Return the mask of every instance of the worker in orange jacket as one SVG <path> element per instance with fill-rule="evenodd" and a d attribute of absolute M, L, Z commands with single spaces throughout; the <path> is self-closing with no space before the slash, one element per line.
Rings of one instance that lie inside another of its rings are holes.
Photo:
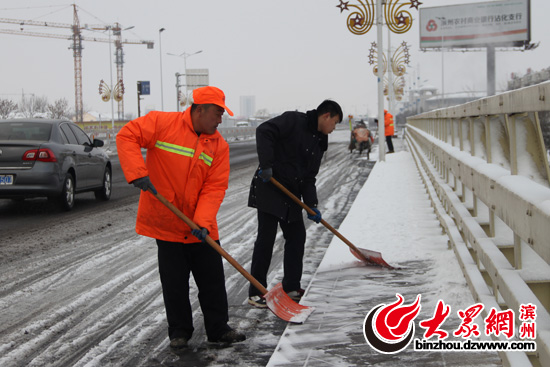
<path fill-rule="evenodd" d="M 385 134 L 386 142 L 388 146 L 388 153 L 394 153 L 394 149 L 392 139 L 393 134 L 394 136 L 394 120 L 392 115 L 385 109 L 384 112 L 384 116 Z"/>
<path fill-rule="evenodd" d="M 221 256 L 211 247 L 204 244 L 207 235 L 220 244 L 216 216 L 225 195 L 229 177 L 229 146 L 217 130 L 225 110 L 231 115 L 233 114 L 225 104 L 225 95 L 219 88 L 209 86 L 193 90 L 194 104 L 183 112 L 165 112 L 153 111 L 126 124 L 117 135 L 117 150 L 126 180 L 142 190 L 137 213 L 136 232 L 141 235 L 155 238 L 157 242 L 159 269 L 168 324 L 168 331 L 171 347 L 177 349 L 185 347 L 194 330 L 191 305 L 189 298 L 189 276 L 192 271 L 199 291 L 199 302 L 204 316 L 205 330 L 209 341 L 228 343 L 245 340 L 245 336 L 228 326 L 228 304 Z M 201 228 L 193 230 L 154 197 L 157 190 Z M 146 161 L 142 157 L 141 148 L 147 149 Z"/>

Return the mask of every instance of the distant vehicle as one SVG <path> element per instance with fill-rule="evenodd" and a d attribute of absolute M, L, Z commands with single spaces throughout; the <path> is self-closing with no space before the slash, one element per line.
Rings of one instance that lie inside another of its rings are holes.
<path fill-rule="evenodd" d="M 249 122 L 245 121 L 240 121 L 236 123 L 236 126 L 239 127 L 250 127 Z"/>
<path fill-rule="evenodd" d="M 75 193 L 93 191 L 97 200 L 109 200 L 111 196 L 112 178 L 112 168 L 109 157 L 101 147 L 105 144 L 102 140 L 96 139 L 91 140 L 83 130 L 71 121 L 65 120 L 33 119 L 13 119 L 9 120 L 0 120 L 0 198 L 9 198 L 17 200 L 34 197 L 46 197 L 58 203 L 62 209 L 69 211 L 73 208 Z"/>

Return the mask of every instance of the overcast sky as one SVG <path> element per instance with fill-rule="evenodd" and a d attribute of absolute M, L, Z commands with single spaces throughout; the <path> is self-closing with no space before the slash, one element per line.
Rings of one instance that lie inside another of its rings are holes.
<path fill-rule="evenodd" d="M 161 109 L 159 29 L 165 28 L 161 35 L 164 110 L 176 110 L 175 72 L 183 73 L 185 59 L 168 55 L 203 51 L 187 58 L 187 68 L 209 68 L 210 84 L 225 90 L 228 105 L 238 116 L 240 96 L 256 96 L 256 109 L 266 108 L 270 113 L 314 108 L 325 98 L 334 99 L 342 105 L 345 114 L 376 114 L 377 88 L 372 66 L 368 62 L 369 49 L 376 38 L 376 27 L 362 37 L 352 34 L 346 27 L 347 12 L 340 13 L 339 0 L 193 0 L 76 0 L 81 25 L 120 23 L 122 27 L 135 27 L 122 33 L 123 39 L 156 41 L 153 51 L 142 45 L 124 44 L 125 112 L 137 114 L 136 81 L 141 80 L 151 81 L 151 95 L 141 100 L 142 112 L 147 109 Z M 20 101 L 22 92 L 47 97 L 51 101 L 64 97 L 74 107 L 74 63 L 69 40 L 20 36 L 0 33 L 2 80 L 0 84 L 0 97 Z M 536 50 L 528 52 L 497 52 L 496 64 L 497 90 L 504 89 L 512 71 L 523 75 L 528 68 L 539 70 L 550 66 L 550 47 L 547 16 L 550 12 L 550 3 L 546 0 L 531 0 L 531 39 L 541 44 Z M 486 52 L 444 53 L 445 71 L 445 93 L 468 91 L 484 91 L 486 87 Z M 109 44 L 85 41 L 82 62 L 84 110 L 110 114 L 110 104 L 100 100 L 98 88 L 101 78 L 109 83 Z M 406 91 L 415 79 L 441 89 L 442 59 L 440 52 L 420 52 L 419 47 L 418 12 L 412 8 L 414 18 L 412 30 L 403 35 L 391 34 L 392 48 L 406 40 L 410 49 Z M 0 18 L 36 20 L 71 24 L 73 20 L 72 4 L 54 1 L 34 0 L 0 1 Z M 70 35 L 70 30 L 25 26 L 24 31 Z M 457 0 L 424 0 L 421 8 L 464 3 Z M 83 31 L 85 37 L 109 38 L 107 33 Z M 0 29 L 19 29 L 19 25 L 1 24 Z M 383 32 L 386 48 L 388 31 Z M 350 0 L 350 4 L 358 4 L 358 0 Z"/>

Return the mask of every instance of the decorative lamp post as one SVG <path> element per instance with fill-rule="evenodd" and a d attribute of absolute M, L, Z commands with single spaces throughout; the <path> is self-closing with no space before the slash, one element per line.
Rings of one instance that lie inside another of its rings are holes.
<path fill-rule="evenodd" d="M 113 30 L 113 26 L 109 26 L 109 41 L 110 71 L 110 85 L 109 96 L 111 100 L 111 123 L 112 121 L 111 129 L 114 130 L 114 102 L 112 96 L 114 88 L 113 82 L 112 67 L 112 60 L 111 39 L 111 34 Z M 105 101 L 104 97 L 102 95 L 102 99 Z M 101 83 L 100 86 L 101 88 Z M 108 98 L 107 101 L 109 100 Z"/>
<path fill-rule="evenodd" d="M 124 87 L 122 79 L 117 81 L 116 85 L 113 84 L 112 58 L 111 35 L 113 32 L 118 36 L 122 30 L 126 30 L 133 29 L 134 26 L 127 27 L 123 29 L 121 29 L 117 22 L 115 26 L 109 25 L 104 29 L 108 31 L 109 39 L 109 52 L 110 74 L 110 85 L 107 85 L 102 79 L 100 82 L 99 89 L 99 93 L 103 101 L 107 102 L 111 99 L 111 120 L 112 124 L 111 127 L 114 131 L 114 101 L 120 102 L 123 98 L 124 92 Z"/>
<path fill-rule="evenodd" d="M 418 10 L 418 6 L 422 4 L 419 0 L 412 0 L 400 3 L 398 0 L 378 0 L 375 5 L 375 0 L 357 0 L 359 4 L 349 4 L 350 1 L 339 0 L 340 3 L 336 7 L 340 8 L 341 13 L 345 10 L 350 11 L 346 23 L 349 31 L 356 35 L 362 35 L 368 33 L 376 21 L 377 27 L 377 59 L 378 65 L 376 68 L 378 80 L 378 114 L 379 126 L 378 130 L 379 142 L 379 157 L 380 161 L 385 161 L 385 146 L 383 142 L 384 132 L 384 87 L 383 72 L 387 66 L 382 67 L 381 63 L 385 60 L 382 49 L 382 33 L 383 19 L 385 18 L 389 30 L 398 34 L 402 34 L 410 30 L 412 26 L 412 16 L 409 10 L 413 8 Z"/>
<path fill-rule="evenodd" d="M 112 89 L 104 80 L 101 80 L 99 86 L 99 94 L 101 95 L 101 99 L 105 102 L 111 101 L 112 123 L 112 128 L 114 131 L 114 101 L 119 102 L 123 100 L 123 96 L 125 91 L 124 85 L 122 80 L 118 80 Z"/>

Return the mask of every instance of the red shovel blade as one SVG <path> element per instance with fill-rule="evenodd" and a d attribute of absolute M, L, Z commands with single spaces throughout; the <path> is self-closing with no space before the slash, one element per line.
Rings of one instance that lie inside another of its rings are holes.
<path fill-rule="evenodd" d="M 387 263 L 382 257 L 381 253 L 379 252 L 361 248 L 356 249 L 367 259 L 366 265 L 378 266 L 385 267 L 391 269 L 396 269 Z M 358 259 L 364 262 L 364 260 L 354 249 L 350 248 L 350 252 Z"/>
<path fill-rule="evenodd" d="M 301 305 L 292 300 L 283 289 L 282 283 L 279 283 L 263 296 L 269 309 L 278 317 L 286 321 L 297 324 L 302 324 L 316 308 Z"/>

